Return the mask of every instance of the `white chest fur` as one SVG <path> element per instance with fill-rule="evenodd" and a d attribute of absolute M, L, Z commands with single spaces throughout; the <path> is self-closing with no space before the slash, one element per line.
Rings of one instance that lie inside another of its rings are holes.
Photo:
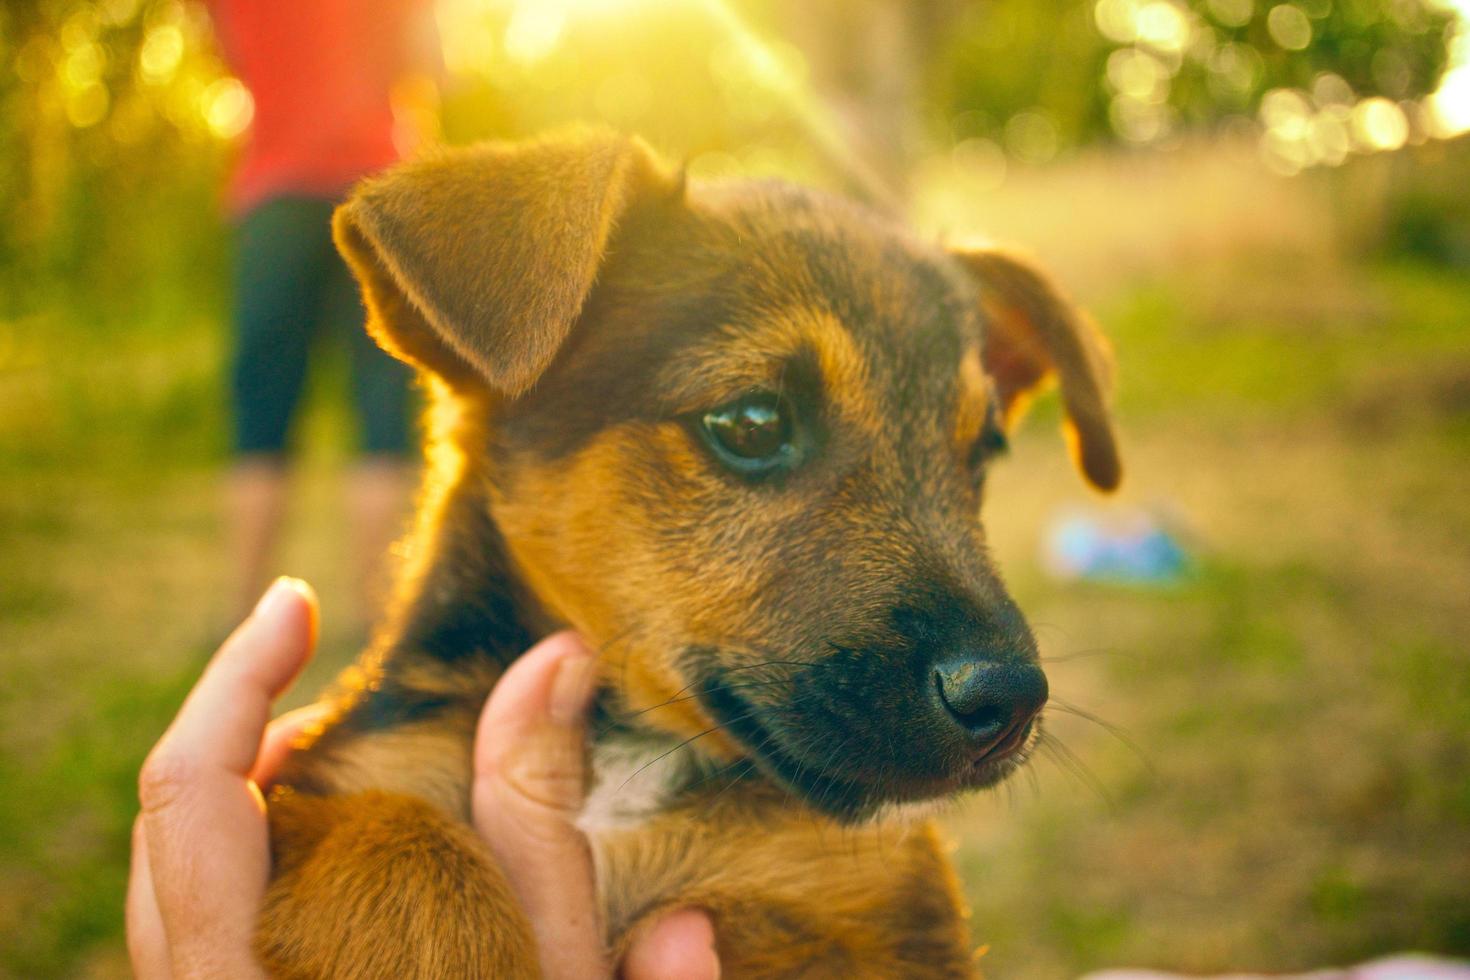
<path fill-rule="evenodd" d="M 592 784 L 576 825 L 595 843 L 599 835 L 630 829 L 664 809 L 677 793 L 698 776 L 693 750 L 681 741 L 669 736 L 641 733 L 632 733 L 603 739 L 594 746 L 591 756 Z"/>

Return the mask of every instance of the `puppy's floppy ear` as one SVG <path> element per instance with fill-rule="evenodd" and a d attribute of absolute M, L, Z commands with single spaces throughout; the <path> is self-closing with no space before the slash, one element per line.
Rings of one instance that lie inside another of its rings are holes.
<path fill-rule="evenodd" d="M 995 250 L 957 250 L 952 253 L 979 282 L 987 329 L 983 353 L 984 366 L 994 380 L 1006 427 L 1013 426 L 1040 385 L 1054 375 L 1059 381 L 1066 414 L 1065 432 L 1072 455 L 1090 483 L 1102 490 L 1113 490 L 1121 480 L 1121 465 L 1109 408 L 1114 363 L 1108 343 L 1089 316 L 1066 300 L 1040 269 L 1015 255 Z"/>
<path fill-rule="evenodd" d="M 489 143 L 439 154 L 401 166 L 362 184 L 334 216 L 334 234 L 339 248 L 363 286 L 370 333 L 391 353 L 437 374 L 456 387 L 486 386 L 510 397 L 524 393 L 550 364 L 580 313 L 618 221 L 642 195 L 677 196 L 682 185 L 662 167 L 645 143 L 596 129 L 521 143 Z"/>

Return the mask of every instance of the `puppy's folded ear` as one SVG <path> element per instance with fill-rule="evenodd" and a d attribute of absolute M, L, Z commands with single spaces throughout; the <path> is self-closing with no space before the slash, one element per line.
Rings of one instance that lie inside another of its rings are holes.
<path fill-rule="evenodd" d="M 987 330 L 983 353 L 985 368 L 994 380 L 1006 428 L 1015 424 L 1036 389 L 1054 375 L 1059 381 L 1066 414 L 1065 432 L 1072 455 L 1090 483 L 1102 490 L 1114 490 L 1121 480 L 1121 465 L 1109 407 L 1113 370 L 1111 348 L 1089 316 L 1062 297 L 1046 275 L 1029 262 L 1005 252 L 992 250 L 957 250 L 952 254 L 979 280 Z"/>
<path fill-rule="evenodd" d="M 594 281 L 616 223 L 644 195 L 671 198 L 681 193 L 681 182 L 662 167 L 645 143 L 604 131 L 589 131 L 522 143 L 490 143 L 443 153 L 400 166 L 361 185 L 334 216 L 334 237 L 364 289 L 369 330 L 389 352 L 441 376 L 454 387 L 486 387 L 512 397 L 528 389 L 552 361 L 578 317 Z"/>

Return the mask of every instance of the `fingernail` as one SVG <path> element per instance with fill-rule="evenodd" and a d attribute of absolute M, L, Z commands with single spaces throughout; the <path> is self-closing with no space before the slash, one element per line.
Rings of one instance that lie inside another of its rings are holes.
<path fill-rule="evenodd" d="M 300 599 L 304 599 L 310 603 L 315 599 L 314 592 L 308 583 L 301 579 L 287 576 L 280 576 L 270 585 L 257 604 L 252 612 L 252 617 L 269 618 L 279 614 L 286 603 Z"/>
<path fill-rule="evenodd" d="M 595 656 L 589 651 L 582 650 L 565 656 L 559 665 L 552 686 L 548 707 L 551 718 L 557 724 L 569 726 L 581 721 L 591 697 L 597 677 L 597 664 Z"/>

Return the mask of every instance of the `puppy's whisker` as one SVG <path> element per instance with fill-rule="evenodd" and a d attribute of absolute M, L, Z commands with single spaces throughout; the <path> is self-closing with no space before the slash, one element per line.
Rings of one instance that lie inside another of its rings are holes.
<path fill-rule="evenodd" d="M 1157 776 L 1156 768 L 1145 751 L 1125 730 L 1087 710 L 1067 701 L 1053 697 L 1048 701 L 1048 707 L 1084 720 L 1096 725 L 1129 749 L 1149 773 L 1152 778 Z"/>
<path fill-rule="evenodd" d="M 711 803 L 740 782 L 743 777 L 751 771 L 755 764 L 754 756 L 765 749 L 773 740 L 775 736 L 773 732 L 767 731 L 758 744 L 751 749 L 751 755 L 723 767 L 723 771 L 737 770 L 733 776 L 711 797 Z M 700 785 L 712 776 L 718 774 L 718 771 L 701 778 L 695 785 Z"/>
<path fill-rule="evenodd" d="M 630 782 L 647 769 L 675 752 L 689 745 L 700 738 L 720 730 L 726 726 L 719 724 L 698 733 L 681 741 L 648 761 L 626 777 L 615 792 L 621 792 Z"/>
<path fill-rule="evenodd" d="M 816 776 L 817 781 L 821 783 L 825 778 L 828 771 L 834 762 L 841 758 L 841 754 L 852 741 L 853 735 L 849 734 L 836 746 L 828 752 L 826 758 Z M 832 792 L 832 787 L 830 782 L 819 798 L 819 805 L 825 805 Z"/>
<path fill-rule="evenodd" d="M 700 694 L 691 694 L 677 696 L 695 685 L 690 684 L 681 689 L 676 695 L 657 703 L 620 716 L 616 721 L 599 730 L 596 734 L 602 736 L 615 729 L 619 723 L 626 723 L 655 711 L 682 703 L 699 700 Z M 725 689 L 734 690 L 776 686 L 787 683 L 787 679 L 775 679 L 768 681 L 755 681 L 724 685 Z"/>
<path fill-rule="evenodd" d="M 772 666 L 793 666 L 805 668 L 823 668 L 833 666 L 823 661 L 806 661 L 771 659 L 755 663 L 735 666 L 724 668 L 728 672 L 755 669 Z"/>
<path fill-rule="evenodd" d="M 1048 756 L 1058 767 L 1095 793 L 1111 809 L 1116 809 L 1116 802 L 1103 783 L 1081 759 L 1081 758 L 1051 733 L 1044 731 L 1037 743 L 1038 748 Z"/>
<path fill-rule="evenodd" d="M 1039 799 L 1041 795 L 1041 788 L 1039 776 L 1035 767 L 1031 766 L 1025 766 L 1024 770 L 1026 774 L 1028 784 L 1032 791 L 1033 799 Z"/>
<path fill-rule="evenodd" d="M 1122 656 L 1127 652 L 1117 647 L 1099 647 L 1086 649 L 1065 654 L 1042 656 L 1038 658 L 1040 662 L 1050 664 L 1063 663 L 1099 657 Z"/>
<path fill-rule="evenodd" d="M 673 753 L 708 735 L 726 728 L 731 724 L 754 717 L 760 713 L 757 708 L 728 719 L 724 722 L 717 724 L 683 740 L 645 763 L 629 775 L 618 787 L 619 792 L 632 780 L 645 770 Z M 796 698 L 787 703 L 793 705 L 801 703 L 804 698 Z"/>
<path fill-rule="evenodd" d="M 698 699 L 698 694 L 687 694 L 699 682 L 695 681 L 685 685 L 664 701 L 619 716 L 597 731 L 595 736 L 600 737 L 615 729 L 618 724 L 628 722 L 654 711 L 680 703 Z M 789 666 L 805 668 L 831 666 L 820 661 L 805 661 L 778 659 L 768 659 L 763 661 L 721 668 L 726 673 L 755 670 L 765 668 Z M 744 682 L 727 685 L 731 689 L 778 685 L 791 681 L 788 675 L 765 681 Z M 632 652 L 630 649 L 620 665 L 624 681 L 627 667 Z M 606 656 L 608 647 L 603 649 Z"/>
<path fill-rule="evenodd" d="M 725 771 L 742 766 L 753 766 L 755 757 L 776 739 L 776 733 L 766 729 L 757 745 L 748 747 L 748 755 L 702 776 L 692 784 L 691 788 L 696 787 L 721 774 Z M 786 746 L 787 753 L 800 753 L 803 758 L 808 747 L 816 742 L 816 736 L 808 735 L 794 746 Z M 725 792 L 745 774 L 738 772 L 727 784 L 719 790 L 716 796 Z M 815 695 L 804 695 L 786 703 L 796 705 L 808 700 Z"/>
<path fill-rule="evenodd" d="M 1059 624 L 1047 622 L 1032 621 L 1030 624 L 1033 634 L 1039 637 L 1043 634 L 1052 634 L 1064 639 L 1070 637 L 1071 633 L 1067 628 Z"/>

